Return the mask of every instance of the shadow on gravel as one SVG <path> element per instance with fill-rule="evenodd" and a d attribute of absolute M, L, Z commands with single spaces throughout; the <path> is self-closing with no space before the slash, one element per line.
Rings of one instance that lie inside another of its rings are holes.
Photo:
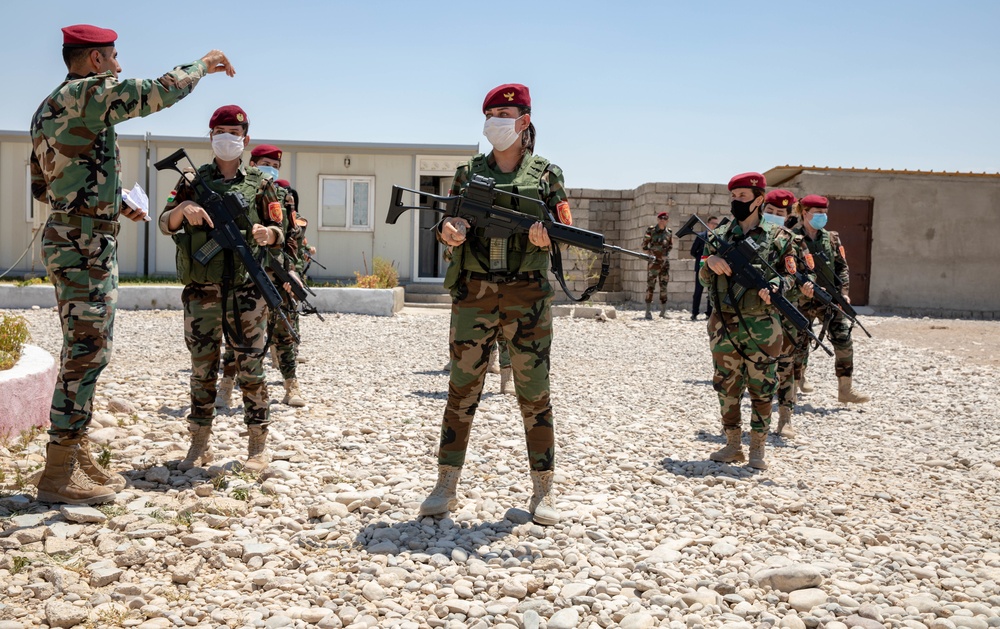
<path fill-rule="evenodd" d="M 686 384 L 697 385 L 712 386 L 712 380 L 701 380 L 687 379 L 682 381 L 682 382 Z"/>
<path fill-rule="evenodd" d="M 448 393 L 446 389 L 442 391 L 412 391 L 407 395 L 426 398 L 435 399 L 447 400 Z"/>
<path fill-rule="evenodd" d="M 667 457 L 660 461 L 659 466 L 666 471 L 676 475 L 689 478 L 714 477 L 727 477 L 735 479 L 745 479 L 754 476 L 757 471 L 740 464 L 720 463 L 708 460 L 708 452 L 704 460 L 689 461 L 677 460 Z"/>
<path fill-rule="evenodd" d="M 446 375 L 450 372 L 448 370 L 440 369 L 435 370 L 414 371 L 413 375 L 424 375 L 435 376 L 442 375 Z"/>
<path fill-rule="evenodd" d="M 530 521 L 531 516 L 527 512 L 512 508 L 508 513 L 512 513 L 517 522 L 508 517 L 498 522 L 483 522 L 469 526 L 464 526 L 448 518 L 422 517 L 412 520 L 390 524 L 386 522 L 373 522 L 360 531 L 355 538 L 355 544 L 372 554 L 393 555 L 419 553 L 434 555 L 444 555 L 449 558 L 441 566 L 453 563 L 453 550 L 460 549 L 468 555 L 486 561 L 495 557 L 508 557 L 508 551 L 481 553 L 477 550 L 510 535 L 513 528 L 523 521 Z"/>
<path fill-rule="evenodd" d="M 185 406 L 177 409 L 163 405 L 157 411 L 157 413 L 173 417 L 184 418 L 186 415 L 189 407 Z"/>

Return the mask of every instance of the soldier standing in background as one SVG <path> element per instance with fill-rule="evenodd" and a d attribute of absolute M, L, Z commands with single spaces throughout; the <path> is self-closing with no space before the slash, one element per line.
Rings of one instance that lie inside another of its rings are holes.
<path fill-rule="evenodd" d="M 796 436 L 792 423 L 792 416 L 796 402 L 796 388 L 794 374 L 794 354 L 797 340 L 800 332 L 782 316 L 781 320 L 782 334 L 781 352 L 777 365 L 778 388 L 777 393 L 779 420 L 775 432 L 784 438 L 792 438 Z M 794 194 L 787 190 L 777 189 L 767 193 L 761 219 L 777 227 L 783 227 L 796 201 Z M 793 273 L 797 271 L 807 275 L 811 274 L 810 257 L 805 255 L 806 249 L 801 236 L 795 235 L 790 246 L 791 255 L 785 258 L 786 270 Z M 812 282 L 808 282 L 801 287 L 793 284 L 785 294 L 786 298 L 795 305 L 802 295 L 810 299 L 813 294 Z"/>
<path fill-rule="evenodd" d="M 699 314 L 703 290 L 704 287 L 698 279 L 699 272 L 705 258 L 705 249 L 707 232 L 698 232 L 691 246 L 690 252 L 694 260 L 695 285 L 693 293 L 692 311 L 691 320 L 696 321 Z M 719 219 L 713 216 L 707 219 L 706 223 L 710 231 L 718 227 Z M 706 316 L 710 318 L 712 311 L 711 299 L 708 299 L 706 306 Z"/>
<path fill-rule="evenodd" d="M 215 49 L 196 61 L 179 66 L 155 80 L 130 79 L 119 82 L 115 31 L 87 25 L 63 27 L 63 58 L 69 71 L 65 80 L 42 102 L 31 121 L 32 152 L 30 158 L 32 196 L 52 209 L 41 239 L 47 273 L 54 286 L 63 333 L 60 367 L 52 402 L 45 467 L 38 482 L 38 501 L 77 504 L 95 504 L 114 500 L 117 491 L 125 487 L 125 479 L 102 468 L 93 457 L 86 434 L 92 417 L 92 406 L 97 380 L 111 358 L 118 283 L 117 242 L 120 214 L 136 222 L 145 216 L 122 204 L 116 124 L 165 109 L 189 94 L 204 75 L 219 72 L 234 76 L 233 68 L 224 54 Z"/>
<path fill-rule="evenodd" d="M 667 257 L 673 246 L 672 232 L 667 227 L 669 212 L 660 212 L 657 216 L 657 223 L 647 228 L 644 237 L 641 249 L 653 255 L 655 259 L 648 262 L 647 275 L 647 288 L 645 298 L 646 310 L 644 319 L 651 320 L 652 316 L 651 312 L 653 295 L 657 282 L 659 282 L 661 310 L 660 308 L 660 317 L 665 319 L 668 298 L 667 289 L 669 278 L 669 261 Z"/>
<path fill-rule="evenodd" d="M 814 262 L 816 275 L 823 274 L 831 285 L 835 286 L 849 303 L 850 274 L 843 245 L 837 232 L 825 230 L 828 213 L 828 198 L 818 195 L 808 195 L 800 201 L 801 219 L 792 231 L 796 234 L 802 236 Z M 853 344 L 851 334 L 851 325 L 840 310 L 833 313 L 828 332 L 835 351 L 835 369 L 838 380 L 838 401 L 845 403 L 864 403 L 870 401 L 870 396 L 853 389 Z M 806 383 L 805 373 L 808 362 L 808 337 L 802 334 L 795 357 L 796 377 L 803 381 L 802 391 L 813 390 Z M 800 308 L 805 316 L 812 321 L 830 315 L 823 306 L 814 302 L 805 302 Z"/>
<path fill-rule="evenodd" d="M 294 203 L 286 188 L 278 185 L 282 151 L 276 146 L 264 144 L 256 146 L 251 152 L 250 166 L 254 166 L 275 184 L 275 189 L 285 209 L 282 218 L 282 226 L 285 236 L 285 243 L 280 253 L 267 253 L 295 277 L 300 264 L 299 246 L 301 241 L 300 227 L 296 224 Z M 294 407 L 303 407 L 307 403 L 301 396 L 296 372 L 297 344 L 292 335 L 281 321 L 274 326 L 271 338 L 271 348 L 274 365 L 282 374 L 285 393 L 282 403 Z M 234 350 L 227 344 L 223 359 L 223 377 L 219 384 L 216 408 L 230 407 L 236 372 Z M 299 333 L 299 316 L 296 308 L 290 307 L 286 309 L 286 315 L 296 335 Z M 275 286 L 281 286 L 265 261 L 263 265 Z M 290 305 L 289 289 L 286 289 L 285 303 Z"/>
<path fill-rule="evenodd" d="M 714 311 L 708 323 L 714 371 L 713 386 L 718 394 L 727 445 L 709 456 L 711 460 L 726 463 L 743 461 L 740 403 L 744 390 L 749 393 L 752 406 L 749 467 L 766 470 L 765 448 L 777 383 L 775 360 L 781 349 L 781 324 L 776 310 L 771 304 L 771 291 L 784 293 L 791 285 L 783 258 L 788 255 L 793 236 L 786 230 L 761 220 L 760 211 L 764 203 L 766 182 L 762 173 L 750 172 L 734 176 L 728 185 L 731 195 L 731 211 L 735 220 L 713 231 L 717 236 L 730 242 L 748 238 L 754 242 L 761 258 L 780 274 L 774 276 L 768 268 L 762 269 L 772 289 L 746 290 L 729 282 L 733 271 L 722 257 L 714 254 L 715 248 L 710 241 L 705 249 L 710 254 L 700 272 L 699 280 L 709 289 Z"/>
<path fill-rule="evenodd" d="M 248 429 L 248 459 L 244 467 L 252 472 L 261 472 L 270 463 L 270 454 L 266 447 L 269 419 L 269 402 L 263 366 L 269 311 L 264 299 L 239 259 L 221 252 L 203 266 L 193 255 L 208 242 L 213 224 L 206 210 L 197 203 L 195 192 L 186 177 L 181 177 L 159 220 L 160 232 L 172 237 L 177 247 L 177 270 L 184 287 L 182 295 L 186 344 L 191 354 L 191 410 L 188 418 L 192 444 L 178 467 L 182 470 L 203 466 L 213 460 L 210 442 L 215 411 L 216 389 L 224 328 L 242 331 L 243 338 L 231 338 L 226 341 L 241 342 L 245 347 L 234 347 L 238 378 L 244 401 L 244 421 Z M 216 194 L 239 193 L 247 202 L 247 215 L 234 218 L 256 258 L 261 248 L 267 247 L 270 253 L 280 254 L 284 239 L 282 204 L 271 180 L 255 167 L 241 165 L 242 152 L 249 142 L 247 114 L 237 105 L 227 105 L 216 110 L 210 118 L 209 125 L 214 160 L 198 169 L 199 176 Z"/>

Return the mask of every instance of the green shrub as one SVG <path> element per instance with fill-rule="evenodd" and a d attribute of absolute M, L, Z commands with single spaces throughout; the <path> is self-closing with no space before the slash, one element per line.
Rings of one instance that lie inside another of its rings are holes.
<path fill-rule="evenodd" d="M 16 315 L 5 315 L 0 318 L 0 370 L 10 369 L 20 358 L 23 346 L 30 337 L 27 320 L 23 317 Z"/>
<path fill-rule="evenodd" d="M 398 286 L 398 270 L 393 262 L 380 257 L 373 258 L 373 265 L 372 274 L 368 274 L 367 264 L 365 261 L 365 275 L 355 271 L 357 287 L 364 288 L 393 288 Z"/>

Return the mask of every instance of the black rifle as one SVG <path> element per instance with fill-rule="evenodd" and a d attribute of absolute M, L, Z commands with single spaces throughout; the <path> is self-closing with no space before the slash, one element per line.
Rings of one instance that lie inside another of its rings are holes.
<path fill-rule="evenodd" d="M 872 336 L 858 319 L 858 313 L 842 294 L 841 284 L 834 274 L 832 263 L 823 252 L 817 252 L 816 256 L 820 257 L 820 263 L 816 265 L 816 271 L 817 283 L 827 291 L 831 297 L 833 305 L 851 321 L 852 325 L 857 325 L 870 339 Z"/>
<path fill-rule="evenodd" d="M 694 225 L 701 225 L 706 231 L 706 237 L 710 245 L 716 249 L 715 254 L 727 262 L 732 272 L 729 279 L 742 288 L 741 295 L 747 290 L 755 290 L 766 289 L 770 294 L 771 305 L 779 311 L 782 317 L 799 330 L 805 333 L 831 356 L 834 353 L 819 340 L 812 331 L 809 321 L 784 295 L 771 284 L 760 270 L 752 265 L 756 260 L 775 275 L 779 274 L 760 256 L 757 244 L 749 238 L 744 238 L 733 244 L 716 235 L 697 215 L 692 215 L 675 235 L 679 238 L 694 234 Z"/>
<path fill-rule="evenodd" d="M 410 209 L 436 211 L 448 217 L 457 217 L 465 219 L 473 229 L 479 229 L 482 238 L 507 238 L 515 234 L 528 232 L 532 225 L 541 221 L 553 243 L 553 269 L 567 296 L 576 301 L 583 301 L 602 288 L 610 268 L 610 253 L 616 252 L 652 261 L 653 256 L 606 244 L 603 234 L 567 225 L 554 220 L 547 206 L 540 200 L 520 195 L 495 190 L 495 180 L 479 175 L 473 175 L 467 188 L 459 196 L 441 196 L 397 186 L 392 187 L 392 198 L 386 222 L 393 225 L 404 212 Z M 602 269 L 599 283 L 587 288 L 579 299 L 572 296 L 565 285 L 557 243 L 562 243 L 602 254 Z M 497 194 L 506 195 L 519 204 L 526 203 L 538 206 L 541 210 L 543 218 L 495 205 Z M 431 198 L 435 203 L 429 206 L 415 205 L 405 205 L 402 200 L 403 191 Z"/>
<path fill-rule="evenodd" d="M 210 229 L 210 239 L 194 256 L 199 263 L 206 264 L 220 251 L 226 251 L 237 256 L 243 264 L 254 284 L 260 291 L 271 312 L 280 319 L 296 342 L 300 342 L 281 307 L 284 300 L 253 254 L 236 220 L 248 216 L 248 204 L 241 194 L 230 192 L 221 195 L 210 188 L 200 175 L 183 147 L 153 165 L 158 171 L 175 170 L 191 184 L 200 205 L 209 215 L 214 226 Z M 234 348 L 244 351 L 248 349 L 238 346 L 246 341 L 239 324 L 235 334 L 237 343 L 227 334 L 227 340 Z M 178 162 L 184 158 L 191 166 L 192 172 L 186 173 L 178 167 Z M 223 320 L 224 333 L 228 327 L 224 315 Z M 228 295 L 223 294 L 224 307 Z M 235 319 L 239 321 L 238 310 Z"/>
<path fill-rule="evenodd" d="M 315 263 L 316 265 L 325 270 L 329 270 L 323 264 L 316 260 L 314 256 L 308 253 L 304 253 L 303 256 L 306 264 L 303 270 L 303 276 L 307 273 L 311 265 Z"/>
<path fill-rule="evenodd" d="M 274 256 L 268 253 L 268 267 L 274 274 L 281 286 L 288 284 L 291 289 L 291 298 L 303 315 L 311 315 L 315 314 L 320 321 L 324 320 L 317 309 L 308 301 L 307 295 L 317 296 L 294 271 L 287 270 L 281 262 Z"/>

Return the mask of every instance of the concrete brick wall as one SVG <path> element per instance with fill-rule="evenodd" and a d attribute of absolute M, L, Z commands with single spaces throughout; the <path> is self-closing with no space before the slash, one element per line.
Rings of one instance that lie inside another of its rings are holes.
<path fill-rule="evenodd" d="M 634 190 L 612 190 L 572 189 L 568 191 L 573 209 L 574 225 L 604 234 L 607 243 L 639 252 L 646 228 L 656 223 L 656 214 L 665 210 L 670 212 L 669 229 L 677 231 L 691 214 L 697 214 L 704 220 L 713 215 L 721 217 L 729 214 L 729 194 L 725 185 L 688 183 L 660 183 L 646 183 Z M 674 246 L 669 256 L 671 280 L 668 286 L 668 302 L 671 307 L 689 308 L 695 280 L 693 260 L 689 252 L 691 242 L 691 237 L 674 240 Z M 611 272 L 605 286 L 605 291 L 620 293 L 623 301 L 639 303 L 644 302 L 647 264 L 643 260 L 627 256 L 613 255 Z M 581 291 L 586 284 L 578 281 L 571 288 Z M 578 259 L 574 270 L 579 272 L 582 265 Z"/>

